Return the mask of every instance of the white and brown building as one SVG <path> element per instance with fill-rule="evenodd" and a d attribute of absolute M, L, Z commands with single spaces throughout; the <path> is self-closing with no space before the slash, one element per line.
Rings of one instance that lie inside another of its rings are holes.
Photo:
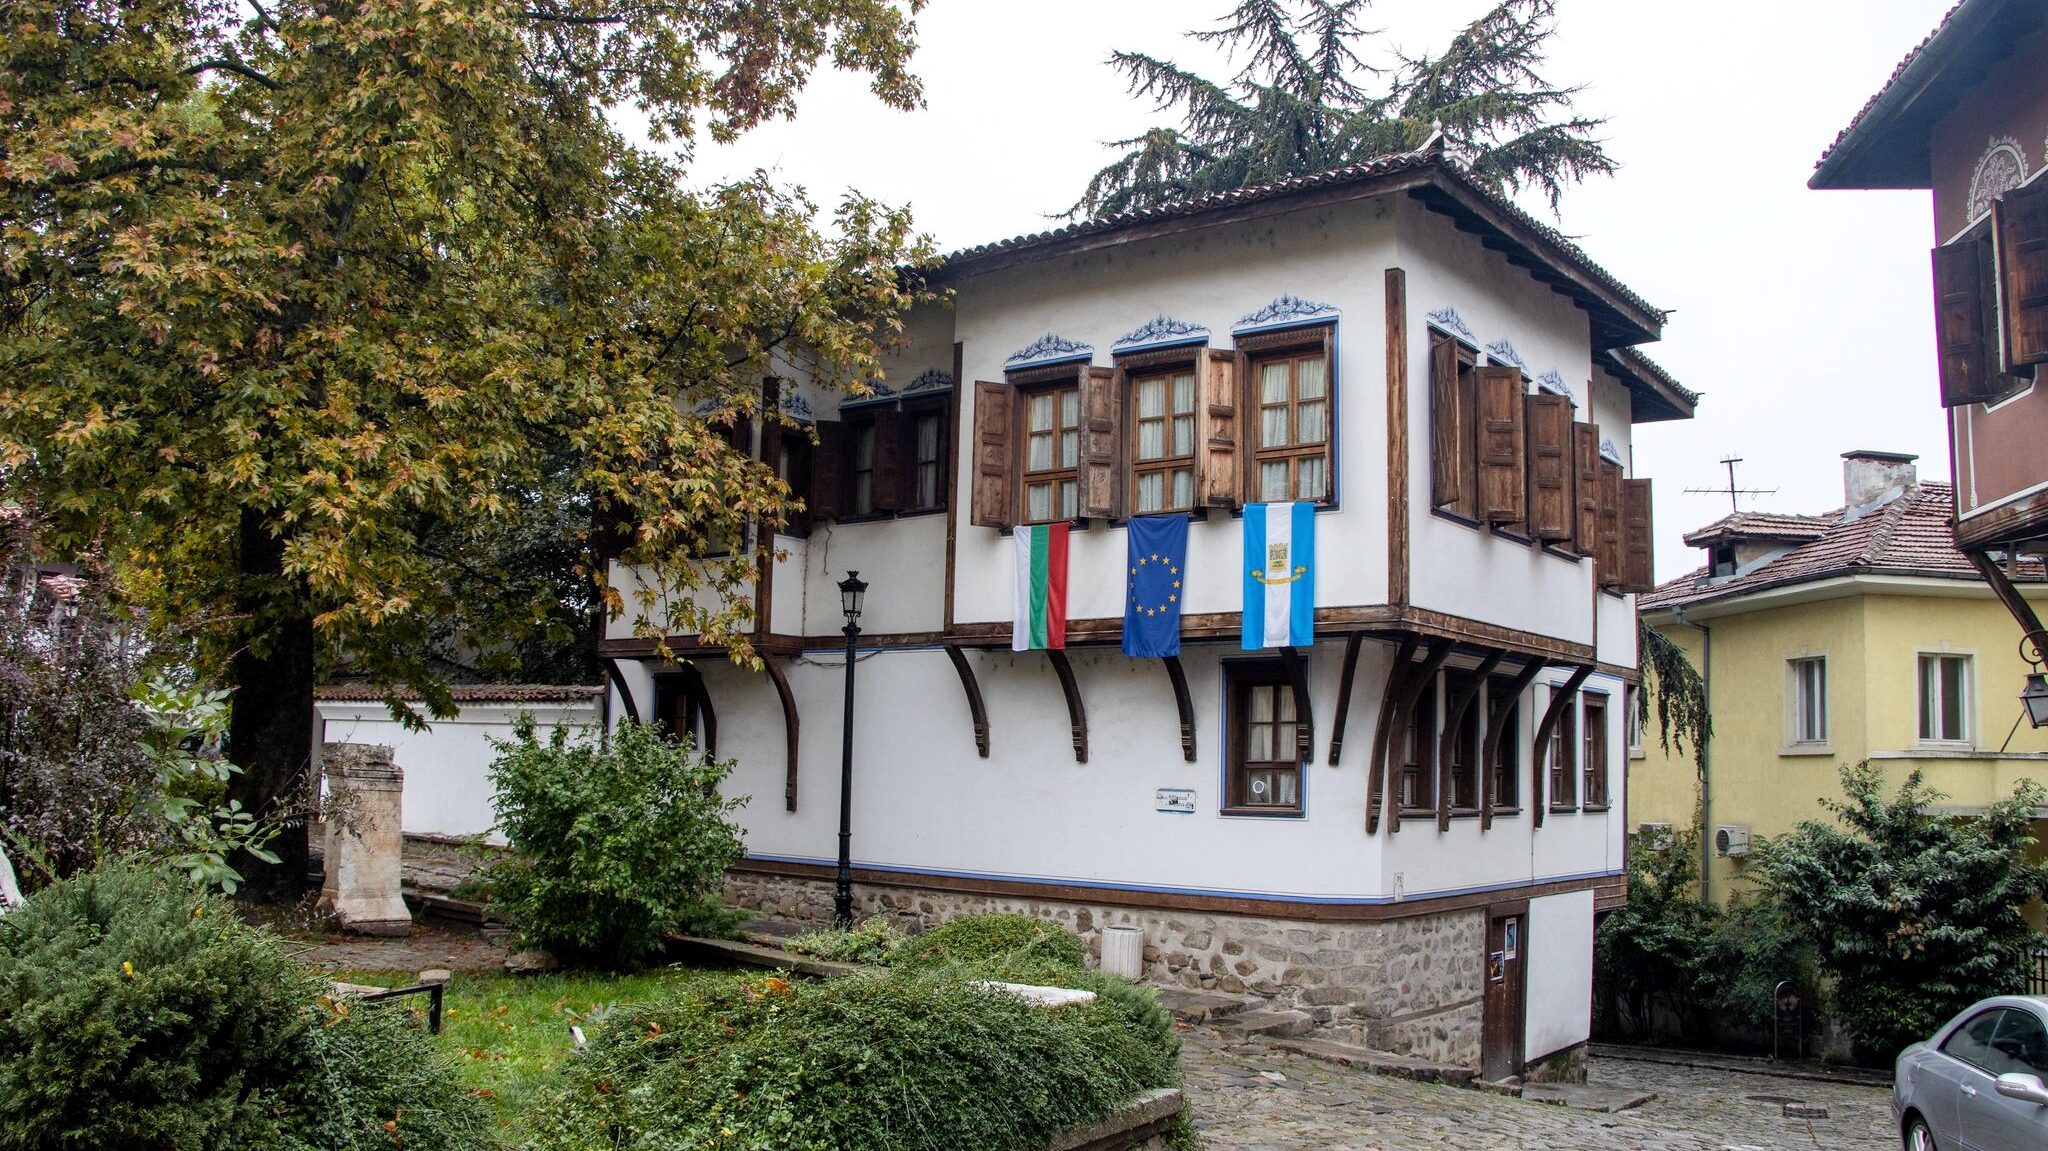
<path fill-rule="evenodd" d="M 915 312 L 873 398 L 854 400 L 814 387 L 794 364 L 765 364 L 787 406 L 814 418 L 816 437 L 755 431 L 752 446 L 808 480 L 809 522 L 758 543 L 774 557 L 751 592 L 765 672 L 751 672 L 668 635 L 688 664 L 663 663 L 642 619 L 618 619 L 603 649 L 616 672 L 612 711 L 690 728 L 721 757 L 735 757 L 749 852 L 728 893 L 782 913 L 827 914 L 835 858 L 844 672 L 838 580 L 851 568 L 868 581 L 854 722 L 853 855 L 860 908 L 935 917 L 988 908 L 1029 909 L 1091 934 L 1112 923 L 1144 927 L 1148 976 L 1164 983 L 1261 994 L 1310 1012 L 1339 1037 L 1499 1076 L 1569 1064 L 1588 1036 L 1594 914 L 1624 895 L 1624 711 L 1636 670 L 1634 593 L 1652 586 L 1648 485 L 1630 448 L 1634 423 L 1689 418 L 1695 398 L 1633 349 L 1658 338 L 1664 316 L 1557 235 L 1432 151 L 963 250 L 937 270 L 951 303 Z M 1242 506 L 1291 499 L 1316 503 L 1315 643 L 1286 651 L 1240 651 Z M 1128 517 L 1142 512 L 1190 516 L 1180 658 L 1136 661 L 1120 654 Z M 1010 651 L 1015 525 L 1071 521 L 1067 649 Z"/>

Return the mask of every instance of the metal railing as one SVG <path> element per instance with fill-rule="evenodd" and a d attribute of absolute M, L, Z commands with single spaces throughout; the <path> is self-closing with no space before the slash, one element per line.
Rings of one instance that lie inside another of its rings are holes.
<path fill-rule="evenodd" d="M 2048 995 L 2048 943 L 2032 949 L 2027 965 L 2026 992 L 2033 995 Z"/>

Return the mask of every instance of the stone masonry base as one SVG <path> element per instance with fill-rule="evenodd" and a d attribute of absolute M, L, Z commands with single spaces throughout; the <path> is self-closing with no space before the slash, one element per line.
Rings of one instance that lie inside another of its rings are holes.
<path fill-rule="evenodd" d="M 963 915 L 996 911 L 1022 913 L 1060 923 L 1083 937 L 1091 955 L 1099 955 L 1102 926 L 1135 925 L 1145 930 L 1144 975 L 1147 982 L 1262 997 L 1311 1014 L 1326 1037 L 1450 1066 L 1479 1067 L 1483 997 L 1483 911 L 1470 909 L 1368 923 L 1336 923 L 1119 907 L 1076 902 L 977 895 L 915 887 L 855 884 L 856 917 L 885 914 L 907 930 L 919 930 Z M 824 923 L 832 918 L 831 882 L 737 870 L 727 875 L 726 902 L 785 919 Z"/>

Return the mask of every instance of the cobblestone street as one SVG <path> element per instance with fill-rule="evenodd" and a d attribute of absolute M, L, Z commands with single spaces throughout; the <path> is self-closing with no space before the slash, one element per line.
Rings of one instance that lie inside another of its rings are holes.
<path fill-rule="evenodd" d="M 1369 1151 L 1587 1148 L 1600 1151 L 1884 1151 L 1899 1145 L 1891 1132 L 1888 1090 L 1605 1058 L 1592 1060 L 1590 1082 L 1655 1093 L 1654 1100 L 1615 1115 L 1576 1110 L 1471 1090 L 1383 1077 L 1220 1037 L 1205 1027 L 1183 1030 L 1185 1084 L 1205 1145 L 1218 1149 Z M 1826 1105 L 1830 1118 L 1811 1120 L 1784 1118 L 1785 1101 Z M 1277 1081 L 1260 1073 L 1276 1072 L 1285 1078 Z"/>

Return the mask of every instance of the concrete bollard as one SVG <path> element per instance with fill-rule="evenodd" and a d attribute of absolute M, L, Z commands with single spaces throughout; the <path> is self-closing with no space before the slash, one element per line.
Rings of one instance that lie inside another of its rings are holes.
<path fill-rule="evenodd" d="M 1137 926 L 1113 925 L 1103 927 L 1101 941 L 1101 971 L 1134 980 L 1140 979 L 1143 971 L 1143 953 L 1145 941 L 1143 929 Z"/>
<path fill-rule="evenodd" d="M 401 936 L 411 933 L 411 919 L 402 896 L 402 771 L 394 764 L 390 747 L 361 744 L 330 743 L 322 746 L 321 759 L 329 795 L 345 798 L 335 806 L 347 809 L 348 821 L 330 816 L 324 824 L 325 870 L 320 906 L 337 917 L 345 930 L 368 935 Z"/>

